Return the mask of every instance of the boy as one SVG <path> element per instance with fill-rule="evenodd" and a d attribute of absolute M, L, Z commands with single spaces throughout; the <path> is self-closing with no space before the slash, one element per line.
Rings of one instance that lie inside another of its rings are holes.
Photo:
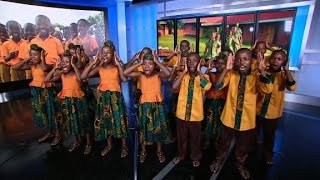
<path fill-rule="evenodd" d="M 47 54 L 45 60 L 48 65 L 52 65 L 56 63 L 56 62 L 64 52 L 61 42 L 56 38 L 50 35 L 50 19 L 47 17 L 43 15 L 38 15 L 35 20 L 36 24 L 36 32 L 40 32 L 39 33 L 35 38 L 31 40 L 31 44 L 37 44 L 37 45 L 45 50 Z"/>
<path fill-rule="evenodd" d="M 228 148 L 235 133 L 236 138 L 235 154 L 237 162 L 236 166 L 243 178 L 248 179 L 250 178 L 250 174 L 245 166 L 245 162 L 254 140 L 256 120 L 255 118 L 256 110 L 256 104 L 257 92 L 259 91 L 263 93 L 270 93 L 272 89 L 272 85 L 266 75 L 264 61 L 259 64 L 260 75 L 257 73 L 251 73 L 251 50 L 243 48 L 236 52 L 235 63 L 237 68 L 235 72 L 233 69 L 233 57 L 229 55 L 226 67 L 222 72 L 214 88 L 221 89 L 228 85 L 227 99 L 221 116 L 222 128 L 221 138 L 219 139 L 218 144 L 216 159 L 209 168 L 215 173 L 217 173 L 226 155 Z"/>
<path fill-rule="evenodd" d="M 36 29 L 34 24 L 30 23 L 26 23 L 24 26 L 24 34 L 26 41 L 21 44 L 19 53 L 18 57 L 20 60 L 20 61 L 24 60 L 29 57 L 30 44 L 31 40 L 35 37 L 36 33 Z M 32 70 L 27 70 L 25 71 L 26 79 L 30 79 L 32 78 L 31 71 Z"/>
<path fill-rule="evenodd" d="M 97 53 L 99 49 L 99 47 L 95 38 L 88 34 L 88 30 L 90 26 L 90 24 L 87 20 L 83 19 L 81 19 L 78 21 L 78 25 L 79 37 L 81 39 L 81 43 L 82 43 L 85 54 L 91 59 L 93 59 L 93 55 L 94 57 Z"/>
<path fill-rule="evenodd" d="M 189 41 L 185 40 L 182 40 L 180 43 L 180 47 L 177 46 L 174 53 L 173 53 L 167 57 L 163 60 L 163 64 L 167 66 L 172 68 L 177 62 L 178 61 L 182 59 L 182 57 L 186 57 L 189 53 L 190 49 L 190 45 Z M 178 62 L 178 64 L 180 63 L 182 62 Z M 182 64 L 184 64 L 183 62 Z"/>
<path fill-rule="evenodd" d="M 5 25 L 1 24 L 0 25 L 0 82 L 6 82 L 10 81 L 10 67 L 5 63 L 4 59 L 1 54 L 1 48 L 4 42 L 6 42 L 9 38 Z"/>
<path fill-rule="evenodd" d="M 211 84 L 208 75 L 203 75 L 200 69 L 200 56 L 196 53 L 190 53 L 187 57 L 186 65 L 184 70 L 173 83 L 172 88 L 176 89 L 180 87 L 176 114 L 177 120 L 177 138 L 178 150 L 179 154 L 173 161 L 174 164 L 178 164 L 182 160 L 185 158 L 186 153 L 187 149 L 188 135 L 189 133 L 189 143 L 192 143 L 190 151 L 191 152 L 190 157 L 193 163 L 193 167 L 199 167 L 202 155 L 200 147 L 201 133 L 201 122 L 204 118 L 203 101 L 205 91 L 209 90 L 211 88 Z"/>
<path fill-rule="evenodd" d="M 16 64 L 20 61 L 18 57 L 19 52 L 21 44 L 25 42 L 25 40 L 21 38 L 21 26 L 18 22 L 14 21 L 8 21 L 6 25 L 8 33 L 11 38 L 3 44 L 1 50 L 1 54 L 3 57 L 6 64 L 11 66 Z M 11 81 L 15 81 L 19 80 L 24 79 L 24 72 L 22 71 L 17 71 L 10 67 L 10 71 Z"/>
<path fill-rule="evenodd" d="M 296 88 L 296 84 L 288 68 L 287 58 L 286 53 L 282 50 L 275 50 L 272 54 L 269 59 L 270 67 L 267 72 L 273 85 L 272 93 L 266 94 L 258 93 L 257 110 L 258 120 L 262 125 L 263 132 L 264 136 L 264 154 L 266 161 L 267 165 L 273 165 L 273 150 L 275 135 L 275 131 L 277 127 L 277 122 L 282 116 L 283 109 L 284 105 L 284 101 L 285 89 L 293 92 Z"/>

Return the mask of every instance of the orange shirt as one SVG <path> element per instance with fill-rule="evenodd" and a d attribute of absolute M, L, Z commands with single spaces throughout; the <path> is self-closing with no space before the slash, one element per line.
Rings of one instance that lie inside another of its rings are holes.
<path fill-rule="evenodd" d="M 0 64 L 3 63 L 5 63 L 3 56 L 1 55 L 1 51 L 3 43 L 0 41 Z"/>
<path fill-rule="evenodd" d="M 29 57 L 29 55 L 30 47 L 31 43 L 27 41 L 23 42 L 20 46 L 20 48 L 18 58 L 23 60 Z"/>
<path fill-rule="evenodd" d="M 215 89 L 214 86 L 211 86 L 210 91 L 209 89 L 206 93 L 206 97 L 212 99 L 218 99 L 223 98 L 221 99 L 226 99 L 228 90 L 228 88 L 226 87 L 221 90 Z M 216 74 L 215 73 L 210 73 L 209 75 L 210 81 L 213 85 L 214 84 L 217 82 L 218 78 Z"/>
<path fill-rule="evenodd" d="M 7 40 L 9 41 L 4 42 L 1 48 L 1 56 L 3 56 L 3 58 L 4 58 L 9 55 L 9 53 L 16 51 L 19 51 L 20 49 L 21 44 L 22 44 L 27 40 L 22 39 L 17 43 L 11 39 Z M 14 65 L 18 63 L 20 61 L 18 57 L 17 55 L 17 57 L 5 63 L 9 65 Z"/>
<path fill-rule="evenodd" d="M 50 35 L 49 36 L 49 37 L 44 40 L 42 40 L 38 35 L 33 39 L 31 40 L 31 44 L 36 44 L 45 50 L 48 55 L 46 57 L 46 63 L 51 65 L 56 63 L 57 59 L 60 59 L 59 55 L 63 54 L 64 51 L 61 43 L 58 39 Z"/>
<path fill-rule="evenodd" d="M 117 67 L 107 68 L 100 67 L 99 70 L 100 79 L 100 83 L 97 89 L 101 91 L 114 91 L 121 92 L 120 80 L 118 68 Z"/>
<path fill-rule="evenodd" d="M 95 49 L 99 48 L 99 47 L 95 38 L 89 35 L 86 36 L 82 39 L 79 37 L 81 40 L 81 42 L 83 46 L 85 53 L 88 55 L 92 54 L 92 53 Z"/>
<path fill-rule="evenodd" d="M 162 102 L 163 100 L 162 94 L 161 91 L 161 80 L 158 74 L 154 74 L 148 77 L 144 74 L 142 73 L 140 77 L 141 89 L 142 94 L 140 98 L 140 103 L 151 102 Z"/>
<path fill-rule="evenodd" d="M 39 87 L 44 88 L 53 86 L 53 83 L 44 83 L 44 80 L 46 76 L 48 73 L 44 71 L 43 70 L 41 67 L 33 66 L 31 66 L 31 71 L 33 79 L 32 80 L 29 85 L 30 86 L 35 87 Z"/>
<path fill-rule="evenodd" d="M 80 98 L 84 96 L 85 95 L 83 91 L 81 89 L 81 82 L 77 80 L 76 74 L 69 75 L 61 74 L 62 85 L 62 89 L 58 96 L 60 99 L 64 99 L 66 97 L 76 98 Z"/>

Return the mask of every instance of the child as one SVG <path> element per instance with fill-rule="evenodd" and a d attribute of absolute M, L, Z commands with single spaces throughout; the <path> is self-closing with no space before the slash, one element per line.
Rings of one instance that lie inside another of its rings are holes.
<path fill-rule="evenodd" d="M 187 59 L 184 70 L 173 83 L 171 88 L 176 89 L 180 87 L 176 114 L 177 120 L 177 136 L 178 150 L 179 154 L 175 159 L 174 157 L 173 163 L 177 164 L 185 158 L 186 152 L 187 150 L 188 134 L 190 135 L 189 143 L 192 144 L 190 149 L 191 153 L 190 157 L 193 162 L 193 166 L 196 167 L 200 166 L 200 160 L 202 156 L 200 145 L 201 135 L 201 122 L 204 118 L 203 107 L 203 98 L 204 92 L 210 89 L 211 85 L 208 75 L 203 75 L 200 69 L 200 56 L 196 53 L 190 53 L 187 57 Z"/>
<path fill-rule="evenodd" d="M 76 135 L 75 142 L 71 146 L 68 151 L 71 152 L 80 146 L 80 136 L 86 136 L 86 144 L 84 154 L 87 155 L 91 153 L 91 144 L 90 135 L 92 128 L 92 126 L 88 117 L 88 108 L 84 97 L 84 93 L 81 89 L 81 76 L 80 72 L 76 66 L 71 54 L 67 49 L 62 57 L 61 65 L 62 71 L 55 73 L 60 64 L 59 60 L 54 67 L 46 77 L 44 82 L 53 82 L 62 79 L 62 89 L 58 96 L 61 101 L 61 108 L 60 115 L 62 118 L 62 122 L 60 122 L 61 130 L 65 132 L 66 135 Z"/>
<path fill-rule="evenodd" d="M 10 80 L 10 67 L 5 63 L 4 58 L 1 54 L 1 51 L 3 43 L 7 41 L 9 38 L 5 25 L 1 24 L 0 25 L 0 82 L 9 82 Z"/>
<path fill-rule="evenodd" d="M 31 88 L 33 112 L 34 124 L 39 127 L 44 129 L 48 132 L 38 140 L 39 143 L 43 142 L 53 137 L 55 132 L 53 132 L 57 130 L 56 116 L 58 99 L 56 98 L 57 96 L 53 83 L 45 83 L 44 80 L 50 67 L 45 63 L 45 54 L 44 50 L 33 43 L 30 47 L 29 57 L 12 66 L 13 69 L 18 70 L 31 70 L 32 75 L 33 79 L 29 85 Z"/>
<path fill-rule="evenodd" d="M 270 65 L 268 72 L 271 82 L 273 86 L 272 92 L 268 94 L 263 94 L 259 93 L 258 96 L 257 107 L 258 121 L 262 122 L 262 126 L 264 137 L 264 153 L 266 160 L 267 165 L 273 165 L 273 149 L 275 136 L 275 132 L 277 125 L 278 120 L 282 117 L 282 113 L 284 105 L 284 101 L 285 89 L 293 92 L 296 88 L 296 84 L 288 68 L 287 55 L 283 50 L 274 50 L 269 59 Z"/>
<path fill-rule="evenodd" d="M 107 139 L 107 145 L 101 152 L 101 156 L 107 155 L 110 151 L 112 147 L 112 138 L 121 138 L 122 144 L 121 157 L 123 158 L 128 155 L 128 148 L 126 142 L 126 138 L 128 138 L 128 120 L 120 83 L 121 81 L 125 82 L 128 79 L 124 76 L 123 71 L 118 58 L 115 53 L 115 48 L 112 41 L 108 41 L 104 43 L 101 54 L 101 59 L 98 57 L 88 65 L 82 74 L 80 79 L 86 79 L 95 75 L 98 74 L 100 75 L 100 84 L 97 88 L 99 92 L 98 100 L 94 125 L 95 129 L 95 134 L 96 140 L 100 141 Z"/>
<path fill-rule="evenodd" d="M 36 28 L 36 32 L 39 32 L 37 36 L 31 40 L 31 44 L 36 44 L 40 47 L 44 49 L 47 53 L 46 59 L 45 59 L 47 64 L 52 66 L 57 62 L 55 61 L 60 60 L 60 55 L 62 55 L 64 51 L 61 43 L 58 39 L 54 37 L 49 34 L 50 30 L 50 19 L 47 17 L 43 15 L 38 15 L 35 20 Z"/>
<path fill-rule="evenodd" d="M 205 113 L 204 132 L 205 138 L 204 149 L 208 148 L 210 144 L 210 140 L 214 137 L 216 141 L 217 141 L 220 134 L 221 127 L 221 123 L 220 116 L 225 103 L 225 101 L 228 89 L 226 87 L 221 90 L 217 90 L 212 86 L 210 90 L 206 92 L 206 98 L 204 106 L 205 108 Z M 227 57 L 225 54 L 221 53 L 216 58 L 215 63 L 213 66 L 213 61 L 209 61 L 209 66 L 205 74 L 209 74 L 210 82 L 213 84 L 215 84 L 219 76 L 220 76 L 226 65 Z M 211 69 L 214 67 L 216 68 L 216 72 L 211 72 Z"/>
<path fill-rule="evenodd" d="M 145 47 L 140 51 L 142 52 L 138 52 L 125 66 L 125 68 L 127 68 L 131 66 L 137 61 L 139 64 L 139 61 L 143 58 L 145 54 L 152 54 L 152 50 L 150 48 L 146 47 Z M 141 84 L 139 78 L 138 80 L 134 78 L 132 82 L 133 86 L 134 100 L 134 104 L 137 108 L 137 105 L 139 102 L 141 94 Z M 143 68 L 140 64 L 134 71 L 143 72 Z"/>
<path fill-rule="evenodd" d="M 175 52 L 170 55 L 163 60 L 163 64 L 169 67 L 173 67 L 175 64 L 180 63 L 179 60 L 181 60 L 182 57 L 186 57 L 189 53 L 190 49 L 190 42 L 186 40 L 182 40 L 180 43 L 180 46 L 176 46 L 175 51 Z M 183 62 L 182 64 L 184 64 Z"/>
<path fill-rule="evenodd" d="M 205 50 L 204 53 L 204 57 L 205 61 L 211 60 L 213 58 L 217 55 L 218 45 L 219 47 L 217 39 L 217 32 L 212 32 L 212 33 L 209 40 L 206 44 Z"/>
<path fill-rule="evenodd" d="M 269 60 L 269 56 L 266 56 L 267 49 L 271 50 L 269 51 L 273 51 L 276 49 L 274 49 L 267 43 L 263 41 L 256 41 L 252 48 L 251 48 L 253 51 L 252 65 L 251 68 L 252 70 L 256 70 L 258 67 L 258 59 L 264 58 L 266 59 L 266 63 L 265 61 L 267 68 L 266 66 L 267 70 L 269 66 L 268 58 Z"/>
<path fill-rule="evenodd" d="M 140 130 L 139 134 L 141 146 L 140 157 L 140 162 L 143 163 L 146 157 L 146 145 L 150 145 L 156 142 L 157 144 L 157 156 L 161 164 L 165 161 L 165 157 L 161 145 L 163 143 L 168 143 L 169 141 L 168 135 L 169 131 L 166 118 L 161 90 L 161 78 L 166 78 L 170 76 L 169 70 L 162 64 L 158 60 L 156 53 L 155 54 L 154 50 L 152 54 L 145 54 L 138 64 L 133 65 L 129 67 L 124 71 L 124 75 L 130 77 L 135 77 L 139 79 L 141 83 L 141 90 L 142 94 L 140 98 L 139 112 L 139 116 Z M 142 65 L 143 69 L 143 72 L 138 72 L 134 69 Z M 161 71 L 159 72 L 155 72 L 156 65 L 160 67 Z"/>
<path fill-rule="evenodd" d="M 254 131 L 256 123 L 255 122 L 257 92 L 270 93 L 272 89 L 272 85 L 266 75 L 264 62 L 263 59 L 259 65 L 260 75 L 250 70 L 251 65 L 252 53 L 249 49 L 243 48 L 237 51 L 235 59 L 236 69 L 238 71 L 233 71 L 233 57 L 229 56 L 225 70 L 221 74 L 215 86 L 216 89 L 221 89 L 228 85 L 228 90 L 227 99 L 221 117 L 222 124 L 221 137 L 218 142 L 218 147 L 216 159 L 209 168 L 215 173 L 217 173 L 225 157 L 234 133 L 236 137 L 235 155 L 237 161 L 236 166 L 243 178 L 248 179 L 250 178 L 250 174 L 245 166 L 245 162 L 254 140 Z"/>
<path fill-rule="evenodd" d="M 83 19 L 80 19 L 78 22 L 79 39 L 80 37 L 81 39 L 81 45 L 83 45 L 83 49 L 84 49 L 86 55 L 91 59 L 93 59 L 93 55 L 94 56 L 97 54 L 99 47 L 97 43 L 96 39 L 88 34 L 88 30 L 90 26 L 90 24 L 87 20 Z"/>
<path fill-rule="evenodd" d="M 11 38 L 2 45 L 1 50 L 1 54 L 3 57 L 6 64 L 11 66 L 16 64 L 20 61 L 18 57 L 20 46 L 25 40 L 21 38 L 21 26 L 18 22 L 14 21 L 8 21 L 6 25 L 8 33 Z M 22 71 L 17 71 L 10 67 L 10 76 L 11 81 L 15 81 L 24 79 L 24 72 Z"/>
<path fill-rule="evenodd" d="M 24 29 L 24 36 L 26 40 L 26 41 L 21 44 L 18 57 L 20 60 L 21 62 L 29 57 L 30 45 L 31 45 L 30 41 L 34 38 L 36 34 L 35 29 L 35 25 L 34 25 L 30 23 L 26 23 L 24 26 L 23 31 Z M 27 70 L 25 71 L 26 79 L 31 79 L 32 77 L 32 75 L 31 70 Z"/>

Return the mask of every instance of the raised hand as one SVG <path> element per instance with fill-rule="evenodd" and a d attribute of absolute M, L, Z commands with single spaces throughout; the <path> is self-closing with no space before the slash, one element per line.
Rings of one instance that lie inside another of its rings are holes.
<path fill-rule="evenodd" d="M 154 61 L 156 64 L 160 63 L 158 59 L 158 56 L 155 50 L 153 50 L 152 53 L 154 60 Z"/>
<path fill-rule="evenodd" d="M 120 66 L 121 66 L 120 61 L 120 59 L 116 53 L 114 55 L 114 61 L 115 65 Z"/>
<path fill-rule="evenodd" d="M 180 54 L 181 54 L 181 53 L 179 45 L 176 45 L 175 52 L 174 50 L 175 54 L 178 54 L 176 55 Z"/>
<path fill-rule="evenodd" d="M 233 67 L 234 59 L 234 55 L 233 57 L 230 53 L 227 60 L 226 69 L 227 70 L 231 70 Z"/>
<path fill-rule="evenodd" d="M 75 59 L 74 56 L 71 56 L 71 65 L 72 67 L 76 67 L 75 63 Z"/>
<path fill-rule="evenodd" d="M 200 73 L 201 73 L 201 59 L 198 63 L 197 68 L 197 72 Z"/>
<path fill-rule="evenodd" d="M 258 61 L 259 65 L 258 63 L 258 69 L 261 71 L 259 72 L 264 71 L 265 71 L 266 67 L 265 61 L 265 57 L 263 57 L 263 59 L 261 54 L 260 60 Z"/>
<path fill-rule="evenodd" d="M 188 72 L 187 61 L 185 59 L 184 64 L 184 72 L 187 73 Z M 200 62 L 199 61 L 199 63 L 200 63 Z"/>
<path fill-rule="evenodd" d="M 57 60 L 54 67 L 56 69 L 60 69 L 61 65 L 61 61 L 62 60 L 58 59 Z"/>

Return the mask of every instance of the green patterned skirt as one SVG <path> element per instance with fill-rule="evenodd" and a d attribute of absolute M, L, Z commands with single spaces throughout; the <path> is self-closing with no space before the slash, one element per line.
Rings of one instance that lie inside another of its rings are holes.
<path fill-rule="evenodd" d="M 215 99 L 207 98 L 204 105 L 205 109 L 204 131 L 204 133 L 205 138 L 212 138 L 214 135 L 216 138 L 220 136 L 221 126 L 222 124 L 220 118 L 225 102 L 225 99 Z"/>
<path fill-rule="evenodd" d="M 95 139 L 98 141 L 105 140 L 107 137 L 111 136 L 115 138 L 128 138 L 128 118 L 126 113 L 126 109 L 123 96 L 121 92 L 111 91 L 105 91 L 101 93 L 100 91 L 101 95 L 98 100 L 96 108 L 94 127 L 95 129 Z"/>
<path fill-rule="evenodd" d="M 59 114 L 61 118 L 61 123 L 59 123 L 62 132 L 64 132 L 66 136 L 73 135 L 79 135 L 83 136 L 87 133 L 91 133 L 93 130 L 93 124 L 91 120 L 89 119 L 88 110 L 88 106 L 85 97 L 80 98 L 76 98 L 66 97 L 65 99 L 61 99 L 61 110 Z"/>
<path fill-rule="evenodd" d="M 169 129 L 163 103 L 161 102 L 157 102 L 153 103 L 144 103 L 140 104 L 139 109 L 139 118 L 140 128 L 139 137 L 140 143 L 145 142 L 149 145 L 153 144 L 155 142 L 160 142 L 166 144 L 170 143 L 169 142 Z"/>
<path fill-rule="evenodd" d="M 32 101 L 33 112 L 34 124 L 39 127 L 48 130 L 53 130 L 57 128 L 56 115 L 57 109 L 58 111 L 59 102 L 56 91 L 54 87 L 49 88 L 31 87 Z"/>

